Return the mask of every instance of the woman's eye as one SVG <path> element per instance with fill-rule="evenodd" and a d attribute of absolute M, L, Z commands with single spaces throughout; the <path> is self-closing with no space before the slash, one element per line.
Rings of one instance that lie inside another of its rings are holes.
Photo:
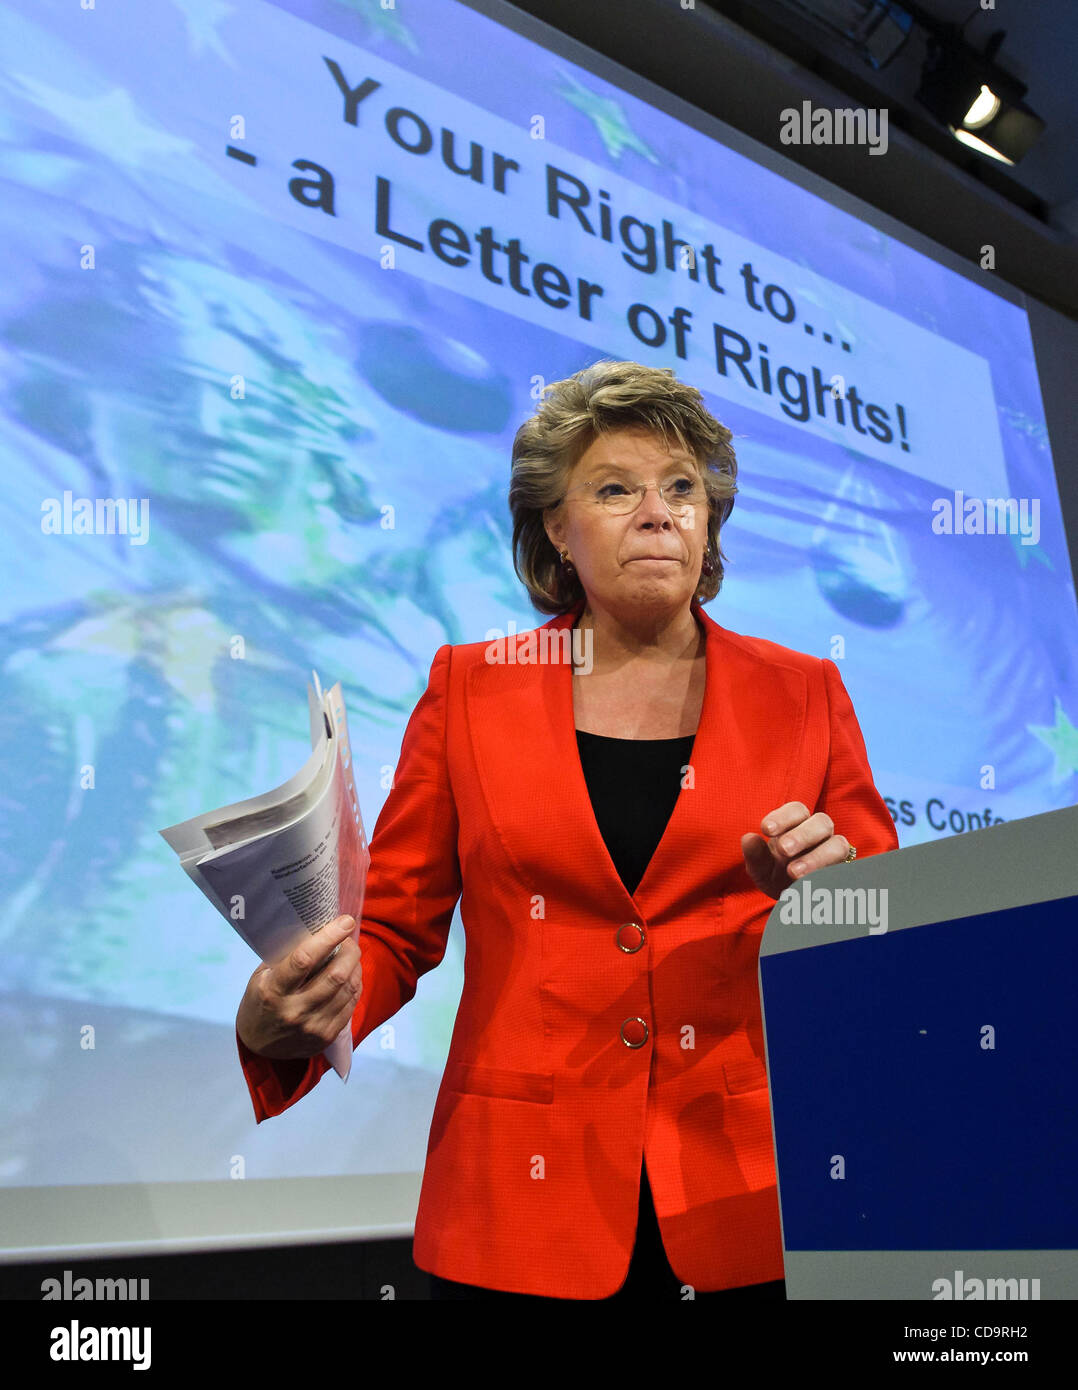
<path fill-rule="evenodd" d="M 610 495 L 614 495 L 614 490 L 624 491 L 621 484 L 617 483 L 609 483 L 598 488 L 598 496 Z"/>

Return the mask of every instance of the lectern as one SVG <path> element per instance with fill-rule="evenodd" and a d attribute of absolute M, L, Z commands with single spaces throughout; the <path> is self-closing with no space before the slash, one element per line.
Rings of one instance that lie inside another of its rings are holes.
<path fill-rule="evenodd" d="M 833 867 L 788 888 L 773 908 L 762 939 L 759 968 L 788 1296 L 792 1299 L 1048 1300 L 1078 1296 L 1078 809 L 1072 807 Z"/>

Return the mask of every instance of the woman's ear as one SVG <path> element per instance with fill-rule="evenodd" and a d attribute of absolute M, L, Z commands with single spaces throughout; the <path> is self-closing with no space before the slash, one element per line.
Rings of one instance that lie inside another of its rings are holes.
<path fill-rule="evenodd" d="M 543 522 L 546 533 L 556 551 L 560 552 L 564 544 L 564 518 L 556 513 L 545 512 L 543 516 Z"/>

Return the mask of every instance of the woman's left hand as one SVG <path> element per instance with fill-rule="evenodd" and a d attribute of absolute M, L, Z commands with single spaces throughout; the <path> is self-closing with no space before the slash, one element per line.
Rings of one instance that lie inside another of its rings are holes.
<path fill-rule="evenodd" d="M 751 832 L 742 836 L 742 850 L 747 870 L 757 887 L 773 899 L 777 899 L 785 888 L 806 874 L 846 860 L 851 843 L 842 836 L 834 834 L 834 823 L 824 812 L 810 814 L 802 803 L 792 801 L 764 816 L 760 833 Z"/>

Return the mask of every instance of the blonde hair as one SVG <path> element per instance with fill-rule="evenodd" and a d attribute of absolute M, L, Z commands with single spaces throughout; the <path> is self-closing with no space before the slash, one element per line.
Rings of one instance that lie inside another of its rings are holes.
<path fill-rule="evenodd" d="M 731 443 L 733 433 L 707 411 L 699 390 L 676 379 L 672 368 L 651 368 L 634 362 L 602 360 L 559 382 L 544 387 L 538 412 L 520 426 L 513 442 L 509 504 L 513 522 L 513 566 L 539 612 L 561 615 L 585 594 L 576 572 L 567 573 L 544 528 L 544 512 L 562 504 L 570 471 L 598 436 L 621 428 L 644 427 L 661 437 L 668 448 L 670 436 L 697 461 L 709 500 L 706 552 L 714 572 L 701 575 L 695 596 L 704 603 L 720 592 L 724 571 L 719 531 L 733 509 L 738 465 Z"/>

